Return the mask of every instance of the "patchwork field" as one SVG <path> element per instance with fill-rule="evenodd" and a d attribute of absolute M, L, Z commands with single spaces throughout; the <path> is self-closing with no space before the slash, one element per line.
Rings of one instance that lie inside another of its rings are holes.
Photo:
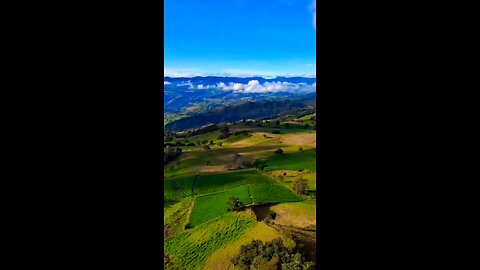
<path fill-rule="evenodd" d="M 295 242 L 291 235 L 278 230 L 279 226 L 310 230 L 315 227 L 315 197 L 311 193 L 316 191 L 316 130 L 301 128 L 304 123 L 314 123 L 312 119 L 315 115 L 308 115 L 298 119 L 279 122 L 283 125 L 289 122 L 290 128 L 266 127 L 253 127 L 243 124 L 230 125 L 230 132 L 250 131 L 219 140 L 220 130 L 187 138 L 175 139 L 169 142 L 195 143 L 195 146 L 178 146 L 183 150 L 179 157 L 164 165 L 164 222 L 168 229 L 169 236 L 165 241 L 165 269 L 235 269 L 230 260 L 239 253 L 242 245 L 248 244 L 253 240 L 270 241 L 280 237 L 288 247 L 295 247 Z M 271 221 L 261 221 L 251 208 L 255 204 L 277 214 Z M 228 212 L 230 197 L 238 198 L 247 207 L 239 212 Z M 305 179 L 310 193 L 297 195 L 293 187 L 299 178 Z M 208 149 L 203 145 L 198 144 L 208 140 Z M 284 154 L 275 154 L 276 149 L 282 149 Z"/>

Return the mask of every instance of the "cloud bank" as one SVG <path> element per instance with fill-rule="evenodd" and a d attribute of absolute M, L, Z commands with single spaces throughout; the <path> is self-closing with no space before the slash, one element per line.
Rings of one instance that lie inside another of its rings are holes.
<path fill-rule="evenodd" d="M 195 85 L 190 81 L 178 83 L 177 86 L 188 86 L 189 89 L 203 90 L 210 89 L 215 89 L 227 91 L 232 91 L 236 93 L 275 93 L 286 92 L 290 93 L 303 92 L 316 92 L 316 83 L 311 84 L 303 83 L 294 83 L 277 81 L 275 82 L 265 82 L 262 84 L 257 80 L 251 80 L 247 83 L 239 83 L 229 82 L 228 84 L 224 82 L 217 83 L 216 85 L 207 85 L 201 84 Z"/>

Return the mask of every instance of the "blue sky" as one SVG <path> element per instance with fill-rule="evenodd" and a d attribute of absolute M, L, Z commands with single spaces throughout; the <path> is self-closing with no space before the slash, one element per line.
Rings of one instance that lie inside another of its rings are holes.
<path fill-rule="evenodd" d="M 258 75 L 263 76 L 292 76 L 305 75 L 314 76 L 316 72 L 316 9 L 315 0 L 165 0 L 164 15 L 164 59 L 165 76 L 194 76 L 201 75 L 248 76 Z"/>

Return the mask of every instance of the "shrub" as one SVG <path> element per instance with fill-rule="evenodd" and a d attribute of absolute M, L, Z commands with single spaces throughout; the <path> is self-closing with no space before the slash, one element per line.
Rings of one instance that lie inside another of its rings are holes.
<path fill-rule="evenodd" d="M 301 178 L 295 182 L 293 186 L 294 192 L 300 195 L 305 194 L 307 193 L 308 185 L 306 180 L 302 178 Z"/>
<path fill-rule="evenodd" d="M 273 153 L 278 154 L 283 154 L 283 150 L 279 148 L 280 149 L 275 150 L 275 152 Z"/>
<path fill-rule="evenodd" d="M 242 202 L 236 197 L 230 197 L 229 199 L 228 206 L 229 204 L 228 211 L 240 211 L 242 210 L 244 206 Z"/>

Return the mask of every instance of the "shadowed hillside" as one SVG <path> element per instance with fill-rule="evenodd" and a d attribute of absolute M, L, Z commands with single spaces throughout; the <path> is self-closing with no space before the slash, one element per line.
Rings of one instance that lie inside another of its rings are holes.
<path fill-rule="evenodd" d="M 165 130 L 183 130 L 202 126 L 208 124 L 215 124 L 227 122 L 235 122 L 244 119 L 255 119 L 273 117 L 283 112 L 290 111 L 305 107 L 305 103 L 294 101 L 285 100 L 281 101 L 249 102 L 236 105 L 228 106 L 213 110 L 208 112 L 204 112 L 173 121 L 165 126 Z"/>

